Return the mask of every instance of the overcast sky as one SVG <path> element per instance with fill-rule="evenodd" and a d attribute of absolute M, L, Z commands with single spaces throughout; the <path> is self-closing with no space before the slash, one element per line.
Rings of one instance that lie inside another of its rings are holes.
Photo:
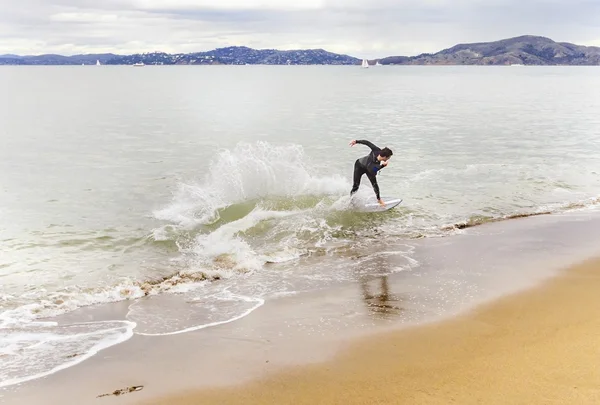
<path fill-rule="evenodd" d="M 225 46 L 242 45 L 257 48 L 295 49 L 302 48 L 317 48 L 369 58 L 393 55 L 413 55 L 424 52 L 434 52 L 458 43 L 488 41 L 526 34 L 547 36 L 557 41 L 600 46 L 600 0 L 280 0 L 0 0 L 0 54 L 10 53 L 23 54 L 57 53 L 66 54 L 106 52 L 129 53 L 154 51 L 177 52 L 203 51 Z"/>

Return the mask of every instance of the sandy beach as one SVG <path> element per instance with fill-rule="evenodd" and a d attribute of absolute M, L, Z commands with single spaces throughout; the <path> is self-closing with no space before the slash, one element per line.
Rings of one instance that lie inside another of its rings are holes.
<path fill-rule="evenodd" d="M 538 287 L 502 298 L 454 319 L 406 330 L 381 334 L 357 341 L 333 360 L 319 365 L 295 367 L 256 382 L 234 388 L 204 390 L 174 397 L 167 397 L 143 403 L 184 405 L 203 404 L 517 404 L 600 404 L 600 297 L 600 260 L 592 260 L 573 267 Z"/>
<path fill-rule="evenodd" d="M 583 212 L 557 216 L 544 216 L 500 222 L 471 229 L 451 238 L 432 238 L 412 242 L 420 265 L 411 271 L 403 271 L 389 276 L 365 275 L 335 287 L 273 299 L 249 315 L 233 322 L 170 336 L 147 336 L 135 333 L 129 340 L 104 350 L 87 360 L 52 374 L 0 390 L 0 403 L 13 405 L 116 404 L 121 405 L 206 404 L 600 404 L 600 340 L 600 259 L 596 241 L 600 240 L 600 217 L 595 213 Z M 88 308 L 61 320 L 66 323 L 128 319 L 130 304 L 124 301 L 113 305 Z M 397 265 L 398 256 L 381 255 L 367 262 L 370 272 Z M 164 296 L 154 304 L 180 311 L 176 296 Z M 385 252 L 397 247 L 384 245 Z"/>

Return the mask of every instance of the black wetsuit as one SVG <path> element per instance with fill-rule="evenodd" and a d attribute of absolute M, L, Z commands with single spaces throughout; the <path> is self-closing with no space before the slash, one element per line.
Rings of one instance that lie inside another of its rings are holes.
<path fill-rule="evenodd" d="M 377 159 L 377 158 L 381 151 L 380 148 L 368 141 L 364 140 L 356 140 L 356 144 L 362 144 L 370 147 L 371 151 L 369 155 L 363 157 L 356 160 L 354 167 L 353 184 L 351 195 L 355 193 L 359 188 L 362 175 L 366 174 L 372 185 L 378 201 L 380 198 L 379 189 L 376 178 L 377 173 L 384 167 Z"/>

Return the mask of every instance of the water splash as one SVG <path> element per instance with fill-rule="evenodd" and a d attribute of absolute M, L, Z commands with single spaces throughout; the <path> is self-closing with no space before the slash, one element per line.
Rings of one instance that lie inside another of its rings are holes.
<path fill-rule="evenodd" d="M 201 182 L 194 184 L 180 184 L 171 204 L 164 208 L 154 212 L 155 218 L 190 228 L 202 224 L 209 224 L 219 220 L 219 209 L 246 201 L 269 198 L 314 195 L 320 196 L 346 194 L 349 189 L 349 182 L 340 176 L 317 177 L 310 173 L 311 162 L 306 158 L 302 147 L 298 145 L 274 145 L 264 142 L 240 143 L 232 150 L 221 151 L 215 161 L 207 163 L 208 172 Z"/>

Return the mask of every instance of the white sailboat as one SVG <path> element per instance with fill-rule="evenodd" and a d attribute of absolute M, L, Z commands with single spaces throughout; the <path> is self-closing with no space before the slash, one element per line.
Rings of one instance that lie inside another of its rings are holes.
<path fill-rule="evenodd" d="M 101 65 L 100 61 L 98 60 L 97 59 L 96 65 L 99 66 Z"/>
<path fill-rule="evenodd" d="M 367 59 L 363 59 L 362 62 L 362 68 L 368 68 L 369 66 L 369 64 Z"/>

